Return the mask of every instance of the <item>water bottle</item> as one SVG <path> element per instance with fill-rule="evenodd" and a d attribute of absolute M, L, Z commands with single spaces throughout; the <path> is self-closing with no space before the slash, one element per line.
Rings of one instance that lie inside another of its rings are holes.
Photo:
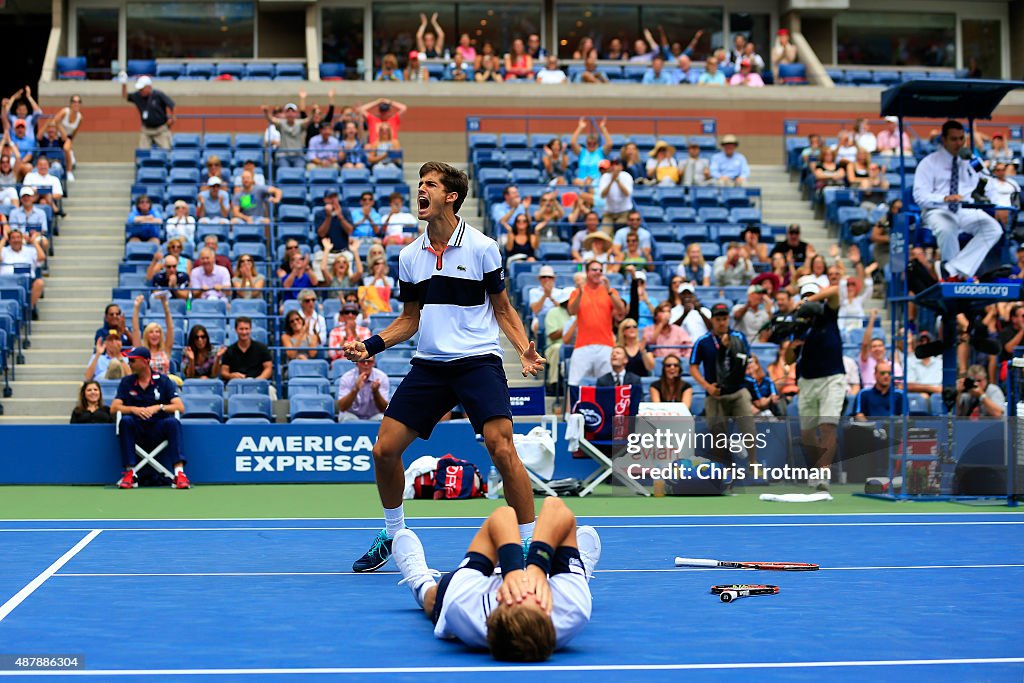
<path fill-rule="evenodd" d="M 501 478 L 496 469 L 492 464 L 489 471 L 487 481 L 487 498 L 492 499 L 498 499 L 498 488 L 501 483 Z"/>

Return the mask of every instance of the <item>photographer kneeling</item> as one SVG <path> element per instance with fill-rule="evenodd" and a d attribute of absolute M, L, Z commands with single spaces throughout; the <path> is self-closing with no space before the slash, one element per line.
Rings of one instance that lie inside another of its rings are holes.
<path fill-rule="evenodd" d="M 830 467 L 835 455 L 837 426 L 842 412 L 846 390 L 845 370 L 842 355 L 842 340 L 838 323 L 840 300 L 838 286 L 820 287 L 812 276 L 804 276 L 798 283 L 801 302 L 797 310 L 797 319 L 807 320 L 808 324 L 792 342 L 786 352 L 786 363 L 796 362 L 800 421 L 803 447 L 808 467 L 825 468 Z M 812 478 L 807 483 L 818 490 L 828 490 L 829 481 Z"/>

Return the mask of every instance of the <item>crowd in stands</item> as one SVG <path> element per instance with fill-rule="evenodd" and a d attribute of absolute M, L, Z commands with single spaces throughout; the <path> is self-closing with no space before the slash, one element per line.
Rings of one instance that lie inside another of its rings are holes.
<path fill-rule="evenodd" d="M 383 55 L 373 79 L 380 81 L 534 81 L 542 84 L 632 82 L 660 85 L 682 84 L 760 87 L 772 83 L 807 82 L 803 75 L 780 78 L 779 67 L 797 64 L 797 52 L 787 29 L 780 29 L 769 54 L 771 66 L 759 52 L 757 45 L 744 34 L 736 33 L 731 48 L 720 47 L 705 55 L 703 67 L 694 64 L 695 52 L 704 31 L 697 31 L 688 45 L 670 40 L 660 25 L 657 39 L 648 28 L 627 47 L 621 38 L 612 37 L 602 46 L 597 46 L 591 37 L 582 37 L 572 55 L 573 63 L 565 70 L 555 54 L 550 54 L 543 48 L 538 33 L 514 37 L 503 51 L 487 40 L 477 45 L 468 33 L 462 34 L 454 50 L 445 48 L 445 34 L 434 13 L 430 20 L 423 14 L 416 35 L 416 47 L 405 56 L 403 68 L 399 55 L 392 52 Z"/>

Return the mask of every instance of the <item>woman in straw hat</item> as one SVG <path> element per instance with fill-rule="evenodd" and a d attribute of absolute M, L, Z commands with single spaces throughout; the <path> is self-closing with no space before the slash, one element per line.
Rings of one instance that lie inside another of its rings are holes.
<path fill-rule="evenodd" d="M 648 181 L 660 186 L 677 186 L 681 179 L 681 173 L 675 157 L 676 151 L 675 147 L 663 140 L 658 140 L 654 147 L 650 152 L 646 167 Z"/>
<path fill-rule="evenodd" d="M 605 264 L 605 273 L 617 273 L 620 267 L 616 264 L 616 257 L 612 250 L 613 240 L 607 234 L 600 230 L 587 235 L 583 242 L 583 247 L 582 258 L 584 262 L 593 260 Z"/>

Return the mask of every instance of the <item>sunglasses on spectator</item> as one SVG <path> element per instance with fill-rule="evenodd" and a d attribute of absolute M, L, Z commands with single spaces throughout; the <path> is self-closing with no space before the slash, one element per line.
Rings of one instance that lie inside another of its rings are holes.
<path fill-rule="evenodd" d="M 664 369 L 665 368 L 677 368 L 681 367 L 680 364 L 676 363 L 667 363 L 663 364 Z"/>
<path fill-rule="evenodd" d="M 374 199 L 370 198 L 361 198 L 360 201 L 362 203 L 372 203 Z"/>
<path fill-rule="evenodd" d="M 314 302 L 317 300 L 314 298 L 304 298 L 301 300 L 303 303 L 310 302 Z"/>
<path fill-rule="evenodd" d="M 592 268 L 588 269 L 590 273 L 591 272 L 603 272 L 603 268 L 597 267 L 596 268 Z"/>
<path fill-rule="evenodd" d="M 624 330 L 631 329 L 637 329 L 638 325 L 625 325 L 620 328 Z"/>
<path fill-rule="evenodd" d="M 244 258 L 239 259 L 239 263 L 245 263 L 247 262 L 252 263 L 253 259 L 246 257 Z"/>
<path fill-rule="evenodd" d="M 200 339 L 208 339 L 208 335 L 200 333 L 201 334 L 196 334 L 195 337 L 197 340 Z"/>
<path fill-rule="evenodd" d="M 881 376 L 890 376 L 892 373 L 889 371 L 877 371 L 876 375 L 877 374 Z"/>

